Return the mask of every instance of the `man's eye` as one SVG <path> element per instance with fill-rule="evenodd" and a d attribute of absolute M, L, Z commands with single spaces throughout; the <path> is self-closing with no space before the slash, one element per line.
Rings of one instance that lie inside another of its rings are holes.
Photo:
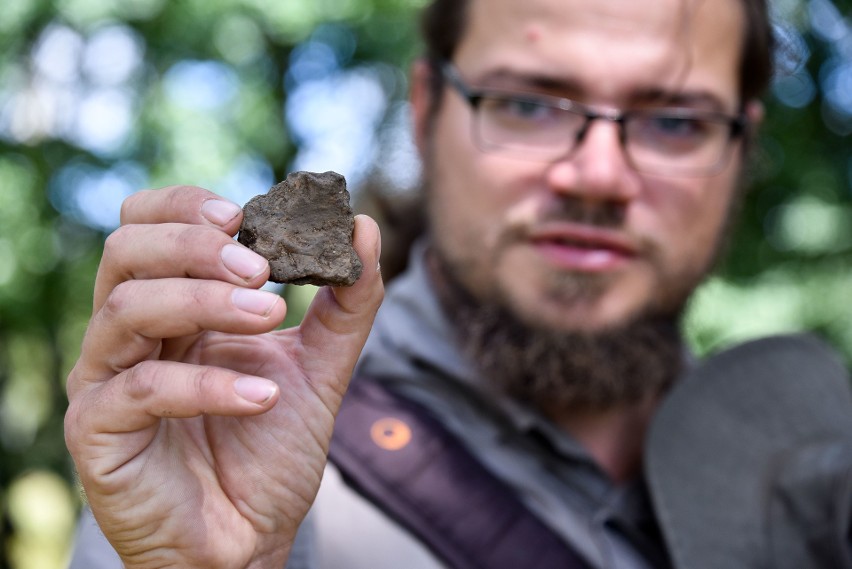
<path fill-rule="evenodd" d="M 699 119 L 687 117 L 665 116 L 647 117 L 645 128 L 659 136 L 676 137 L 699 137 L 704 135 L 707 130 L 705 122 Z"/>
<path fill-rule="evenodd" d="M 555 115 L 555 110 L 548 106 L 538 102 L 534 101 L 518 99 L 508 99 L 496 98 L 491 100 L 488 106 L 492 112 L 496 113 L 502 116 L 516 120 L 528 120 L 533 121 L 547 120 Z"/>
<path fill-rule="evenodd" d="M 540 104 L 534 102 L 517 100 L 519 101 L 507 101 L 507 110 L 522 117 L 541 117 L 550 114 L 550 109 Z"/>

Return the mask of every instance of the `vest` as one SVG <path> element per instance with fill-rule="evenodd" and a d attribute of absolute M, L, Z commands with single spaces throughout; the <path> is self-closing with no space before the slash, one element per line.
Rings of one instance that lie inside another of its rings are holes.
<path fill-rule="evenodd" d="M 354 378 L 337 417 L 329 458 L 350 486 L 416 537 L 451 569 L 516 569 L 528 567 L 539 569 L 590 569 L 589 564 L 532 513 L 522 502 L 511 487 L 493 475 L 447 430 L 423 407 L 394 393 L 378 382 Z"/>

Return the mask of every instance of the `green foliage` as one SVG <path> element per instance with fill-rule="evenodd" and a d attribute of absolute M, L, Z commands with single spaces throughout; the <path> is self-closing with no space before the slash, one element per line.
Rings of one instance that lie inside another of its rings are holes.
<path fill-rule="evenodd" d="M 406 90 L 405 69 L 417 50 L 415 13 L 426 0 L 4 0 L 0 26 L 0 195 L 0 501 L 6 521 L 0 567 L 59 567 L 40 534 L 32 534 L 39 508 L 22 497 L 51 495 L 76 508 L 45 473 L 58 474 L 73 489 L 72 469 L 63 444 L 64 380 L 77 356 L 90 309 L 93 281 L 104 237 L 117 223 L 118 202 L 136 189 L 182 183 L 201 185 L 241 202 L 269 186 L 311 153 L 329 156 L 341 146 L 361 151 L 351 165 L 354 180 L 364 183 L 376 158 L 387 151 L 385 136 Z M 852 262 L 852 144 L 852 37 L 847 0 L 779 0 L 775 5 L 792 45 L 774 95 L 766 99 L 768 119 L 756 149 L 757 162 L 730 251 L 715 277 L 700 290 L 687 316 L 687 334 L 701 354 L 746 337 L 785 330 L 815 330 L 834 342 L 852 363 L 852 310 L 847 302 Z M 50 527 L 61 536 L 49 542 L 62 553 L 70 528 L 60 515 Z M 306 103 L 323 97 L 332 102 L 326 122 Z M 402 185 L 412 166 L 410 162 L 383 176 Z M 309 114 L 323 129 L 307 131 L 299 119 Z M 334 114 L 347 109 L 361 115 L 360 122 Z M 311 291 L 302 291 L 292 306 L 303 306 Z"/>
<path fill-rule="evenodd" d="M 777 1 L 774 5 L 781 18 L 781 37 L 785 39 L 774 89 L 766 101 L 766 120 L 759 139 L 738 226 L 717 277 L 708 282 L 693 301 L 687 320 L 687 331 L 698 352 L 713 351 L 737 341 L 773 332 L 814 331 L 840 348 L 847 362 L 852 364 L 852 309 L 847 301 L 852 263 L 852 150 L 852 26 L 849 1 Z M 845 103 L 843 109 L 836 108 L 838 99 Z"/>

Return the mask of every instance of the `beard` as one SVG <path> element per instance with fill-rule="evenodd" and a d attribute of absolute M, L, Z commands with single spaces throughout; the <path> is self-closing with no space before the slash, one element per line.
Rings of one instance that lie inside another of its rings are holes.
<path fill-rule="evenodd" d="M 430 269 L 437 286 L 438 296 L 452 323 L 463 351 L 477 366 L 488 384 L 498 392 L 535 408 L 551 418 L 578 411 L 602 411 L 645 400 L 666 391 L 681 373 L 685 352 L 679 326 L 680 318 L 688 293 L 684 294 L 682 301 L 670 304 L 668 309 L 642 314 L 618 326 L 596 331 L 558 329 L 526 322 L 510 308 L 507 301 L 498 297 L 481 300 L 469 292 L 457 275 L 453 264 L 433 247 L 430 254 Z M 581 302 L 594 297 L 606 288 L 606 280 L 590 275 L 566 275 L 563 302 Z"/>
<path fill-rule="evenodd" d="M 623 322 L 600 330 L 568 330 L 530 321 L 513 308 L 508 294 L 492 287 L 478 293 L 476 284 L 466 285 L 465 271 L 476 264 L 477 259 L 453 251 L 454 242 L 441 243 L 442 228 L 434 224 L 443 212 L 429 210 L 431 188 L 437 173 L 434 157 L 433 139 L 430 135 L 423 161 L 423 185 L 427 215 L 425 227 L 431 241 L 427 262 L 438 298 L 455 332 L 462 351 L 477 367 L 486 383 L 499 393 L 526 404 L 553 418 L 573 412 L 604 411 L 645 401 L 666 392 L 682 373 L 687 355 L 680 327 L 683 311 L 694 290 L 712 270 L 728 245 L 744 192 L 740 177 L 708 259 L 700 266 L 677 267 L 674 271 L 666 271 L 661 252 L 653 242 L 641 242 L 647 259 L 659 270 L 662 286 L 644 308 Z M 563 195 L 538 214 L 537 222 L 570 221 L 598 227 L 623 229 L 627 213 L 625 203 L 609 201 L 590 202 L 575 196 Z M 610 284 L 606 275 L 567 273 L 553 279 L 542 293 L 548 300 L 566 304 L 593 301 L 605 292 Z M 490 263 L 498 263 L 499 251 L 527 237 L 528 226 L 507 227 Z"/>

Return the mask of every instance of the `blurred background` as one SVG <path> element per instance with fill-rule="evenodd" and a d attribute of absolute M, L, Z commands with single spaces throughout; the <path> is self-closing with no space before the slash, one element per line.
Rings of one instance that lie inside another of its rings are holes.
<path fill-rule="evenodd" d="M 120 202 L 135 190 L 184 183 L 204 186 L 241 204 L 295 170 L 336 170 L 346 176 L 356 205 L 367 188 L 386 196 L 404 196 L 418 186 L 419 166 L 408 134 L 406 68 L 418 51 L 416 13 L 426 0 L 2 0 L 0 19 L 0 507 L 0 568 L 55 569 L 65 567 L 74 521 L 81 502 L 63 440 L 64 379 L 76 358 L 90 309 L 93 280 L 105 236 L 118 225 Z M 849 0 L 774 0 L 776 31 L 783 44 L 747 198 L 732 249 L 717 273 L 699 292 L 686 315 L 687 332 L 695 350 L 704 354 L 745 338 L 780 331 L 814 330 L 839 347 L 848 363 L 852 363 L 852 34 Z M 292 323 L 312 294 L 310 287 L 281 290 L 291 303 Z"/>

